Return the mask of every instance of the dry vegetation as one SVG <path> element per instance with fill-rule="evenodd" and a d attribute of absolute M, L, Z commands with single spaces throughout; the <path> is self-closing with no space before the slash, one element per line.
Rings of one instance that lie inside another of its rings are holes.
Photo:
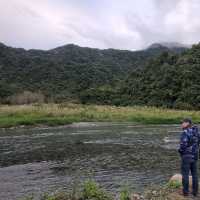
<path fill-rule="evenodd" d="M 87 105 L 67 103 L 57 104 L 36 104 L 26 105 L 4 105 L 0 106 L 0 127 L 9 127 L 21 125 L 35 125 L 39 124 L 52 125 L 61 125 L 68 124 L 73 122 L 90 121 L 110 121 L 127 122 L 131 122 L 147 124 L 168 124 L 179 123 L 183 117 L 191 117 L 195 123 L 200 123 L 200 111 L 186 111 L 180 110 L 164 109 L 152 107 L 142 107 L 138 106 L 126 107 L 106 106 L 94 105 Z"/>

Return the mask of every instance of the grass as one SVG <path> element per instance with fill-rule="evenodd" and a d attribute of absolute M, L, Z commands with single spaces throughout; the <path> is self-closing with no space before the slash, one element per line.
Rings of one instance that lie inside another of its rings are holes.
<path fill-rule="evenodd" d="M 181 188 L 182 184 L 180 181 L 176 180 L 171 180 L 173 181 L 169 181 L 166 186 L 169 188 L 173 189 L 177 189 Z"/>
<path fill-rule="evenodd" d="M 144 198 L 146 200 L 190 200 L 194 199 L 190 197 L 186 198 L 181 194 L 182 188 L 182 184 L 178 181 L 169 181 L 166 185 L 162 186 L 156 186 L 155 188 L 151 188 L 151 189 L 145 191 Z"/>
<path fill-rule="evenodd" d="M 53 194 L 45 194 L 40 197 L 40 200 L 114 200 L 113 196 L 102 188 L 95 182 L 91 180 L 87 181 L 86 181 L 83 186 L 79 192 L 73 192 L 75 191 L 69 192 L 57 192 Z M 34 200 L 34 196 L 29 196 L 31 197 L 26 197 L 23 199 L 20 200 Z M 125 200 L 127 199 L 123 199 L 121 200 Z"/>
<path fill-rule="evenodd" d="M 125 187 L 125 188 L 122 189 L 119 196 L 119 200 L 131 200 L 131 194 L 129 189 Z"/>
<path fill-rule="evenodd" d="M 10 127 L 22 125 L 37 125 L 42 124 L 52 126 L 69 124 L 75 122 L 89 122 L 93 121 L 106 122 L 110 121 L 119 122 L 132 122 L 144 124 L 172 124 L 179 123 L 182 118 L 187 117 L 191 117 L 195 123 L 200 123 L 200 111 L 192 111 L 180 110 L 166 109 L 151 107 L 142 106 L 122 107 L 98 105 L 86 105 L 67 103 L 63 103 L 61 104 L 46 104 L 24 105 L 0 105 L 0 127 Z"/>
<path fill-rule="evenodd" d="M 80 190 L 75 192 L 57 192 L 53 194 L 46 194 L 41 196 L 40 200 L 117 200 L 169 200 L 191 200 L 191 198 L 184 198 L 183 195 L 179 194 L 181 190 L 181 185 L 176 182 L 167 183 L 166 185 L 162 186 L 156 186 L 153 188 L 146 190 L 143 195 L 137 194 L 132 192 L 126 188 L 122 189 L 119 195 L 120 196 L 116 196 L 107 191 L 102 188 L 95 182 L 91 180 L 90 180 L 86 182 L 85 182 Z M 34 200 L 34 196 L 30 196 L 23 199 L 24 200 Z"/>

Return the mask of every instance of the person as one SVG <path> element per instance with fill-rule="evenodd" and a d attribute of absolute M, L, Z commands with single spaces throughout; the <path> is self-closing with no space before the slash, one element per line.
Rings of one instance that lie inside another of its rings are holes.
<path fill-rule="evenodd" d="M 180 146 L 178 151 L 179 151 L 181 158 L 181 171 L 182 177 L 183 193 L 184 197 L 189 195 L 189 174 L 191 171 L 192 179 L 192 192 L 193 196 L 197 196 L 198 192 L 198 173 L 197 166 L 199 155 L 199 154 L 200 134 L 199 134 L 197 126 L 193 126 L 192 121 L 191 119 L 187 118 L 185 118 L 182 122 L 181 126 L 183 130 L 180 139 Z"/>

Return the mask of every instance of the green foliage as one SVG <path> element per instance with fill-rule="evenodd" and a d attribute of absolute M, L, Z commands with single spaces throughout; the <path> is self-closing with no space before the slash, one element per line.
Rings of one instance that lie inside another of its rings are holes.
<path fill-rule="evenodd" d="M 101 189 L 97 183 L 92 181 L 88 181 L 84 183 L 81 193 L 74 193 L 69 191 L 63 192 L 57 192 L 53 194 L 44 194 L 38 199 L 43 200 L 112 200 L 116 199 L 107 192 Z M 158 200 L 183 200 L 184 198 L 183 196 L 179 194 L 179 184 L 174 182 L 173 183 L 171 182 L 166 185 L 162 186 L 153 186 L 145 190 L 143 195 L 135 194 L 130 192 L 127 188 L 127 187 L 123 188 L 121 192 L 120 193 L 119 200 L 131 200 L 131 195 L 133 199 Z M 20 200 L 35 200 L 34 196 L 30 196 Z"/>
<path fill-rule="evenodd" d="M 23 94 L 24 91 L 29 91 L 33 94 L 41 93 L 39 99 L 46 99 L 50 102 L 54 102 L 58 103 L 66 101 L 73 101 L 78 103 L 91 104 L 103 104 L 120 106 L 135 105 L 143 105 L 167 108 L 184 109 L 190 110 L 195 109 L 200 109 L 200 44 L 194 46 L 190 49 L 184 51 L 184 49 L 178 49 L 170 50 L 161 46 L 141 51 L 127 51 L 110 49 L 103 50 L 79 47 L 74 45 L 68 45 L 47 51 L 35 50 L 28 50 L 12 48 L 1 44 L 0 47 L 0 103 L 9 103 L 8 99 L 16 99 L 18 94 Z"/>
<path fill-rule="evenodd" d="M 167 184 L 167 187 L 170 189 L 178 189 L 182 187 L 182 185 L 180 181 L 174 180 L 173 181 L 169 181 Z"/>
<path fill-rule="evenodd" d="M 71 200 L 68 195 L 68 194 L 61 193 L 57 193 L 52 195 L 46 194 L 44 194 L 41 198 L 41 200 Z"/>
<path fill-rule="evenodd" d="M 195 45 L 192 49 L 188 50 L 181 55 L 177 55 L 173 53 L 166 52 L 154 59 L 148 62 L 146 66 L 141 70 L 136 71 L 130 74 L 126 80 L 125 80 L 120 92 L 122 95 L 127 94 L 125 98 L 124 97 L 122 101 L 126 102 L 127 105 L 141 105 L 158 106 L 170 108 L 183 109 L 200 109 L 200 84 L 199 80 L 200 72 L 200 45 Z"/>
<path fill-rule="evenodd" d="M 140 106 L 122 106 L 92 105 L 74 104 L 67 102 L 69 103 L 55 104 L 45 104 L 23 105 L 0 105 L 0 127 L 10 127 L 22 125 L 36 125 L 40 124 L 52 126 L 70 124 L 74 122 L 95 121 L 102 121 L 106 122 L 110 121 L 127 122 L 132 122 L 144 124 L 172 124 L 179 123 L 182 118 L 187 117 L 192 118 L 194 123 L 200 123 L 200 111 L 187 111 L 183 110 L 163 109 L 154 107 Z"/>
<path fill-rule="evenodd" d="M 89 181 L 85 183 L 84 186 L 82 194 L 83 199 L 86 200 L 112 200 L 113 198 L 107 193 L 97 185 L 98 184 L 92 181 Z"/>
<path fill-rule="evenodd" d="M 131 71 L 138 69 L 143 68 L 148 59 L 160 54 L 161 52 L 170 50 L 166 49 L 149 49 L 142 51 L 133 51 L 116 50 L 112 49 L 104 50 L 85 48 L 73 45 L 68 45 L 47 51 L 35 50 L 28 50 L 13 48 L 0 44 L 0 103 L 7 103 L 7 97 L 12 96 L 16 96 L 16 94 L 21 94 L 25 91 L 29 91 L 33 93 L 38 93 L 39 91 L 50 101 L 58 103 L 65 101 L 74 101 L 86 103 L 111 104 L 117 105 L 130 104 L 129 100 L 126 100 L 127 96 L 127 93 L 119 94 L 119 90 L 123 81 Z"/>
<path fill-rule="evenodd" d="M 131 195 L 129 190 L 127 189 L 129 188 L 124 188 L 120 193 L 120 200 L 131 200 Z"/>

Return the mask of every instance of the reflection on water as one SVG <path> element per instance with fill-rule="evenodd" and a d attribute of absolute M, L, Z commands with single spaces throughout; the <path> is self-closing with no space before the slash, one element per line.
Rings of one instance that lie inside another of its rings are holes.
<path fill-rule="evenodd" d="M 147 186 L 151 184 L 159 184 L 164 182 L 173 174 L 179 171 L 179 158 L 176 150 L 179 137 L 179 127 L 174 125 L 170 126 L 135 125 L 130 123 L 79 123 L 68 127 L 20 129 L 4 130 L 0 130 L 0 196 L 5 200 L 9 200 L 24 196 L 26 194 L 49 192 L 61 188 L 70 189 L 74 181 L 79 180 L 81 182 L 89 178 L 94 179 L 111 192 L 118 192 L 123 185 L 127 185 L 131 188 L 141 191 Z"/>

